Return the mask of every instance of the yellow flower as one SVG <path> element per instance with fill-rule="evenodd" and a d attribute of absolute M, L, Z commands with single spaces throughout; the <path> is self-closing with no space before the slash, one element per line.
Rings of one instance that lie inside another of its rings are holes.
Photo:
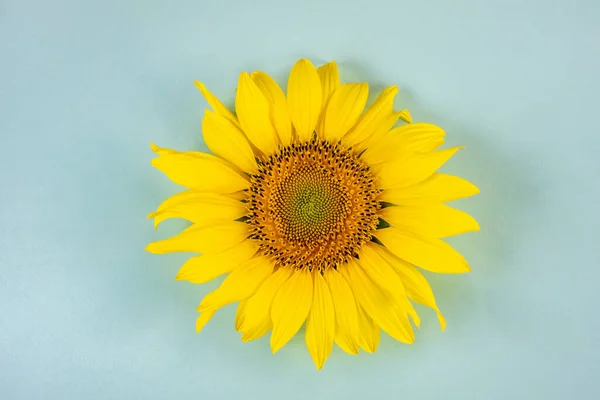
<path fill-rule="evenodd" d="M 460 178 L 435 172 L 460 148 L 437 150 L 444 142 L 444 130 L 428 123 L 412 123 L 408 111 L 392 110 L 397 87 L 389 87 L 364 111 L 369 90 L 367 83 L 341 84 L 335 62 L 316 68 L 304 58 L 296 63 L 290 74 L 286 94 L 268 74 L 259 71 L 239 75 L 234 114 L 200 83 L 196 84 L 214 111 L 205 111 L 202 128 L 205 142 L 213 154 L 190 151 L 180 152 L 151 145 L 158 156 L 151 163 L 176 183 L 188 189 L 164 201 L 153 214 L 155 226 L 167 218 L 184 218 L 193 224 L 175 237 L 149 244 L 147 250 L 153 253 L 192 252 L 201 254 L 186 261 L 176 278 L 200 284 L 228 273 L 220 287 L 205 297 L 198 307 L 197 331 L 201 330 L 219 308 L 239 301 L 235 324 L 244 341 L 254 340 L 271 331 L 270 344 L 275 354 L 306 324 L 305 342 L 318 369 L 322 367 L 334 343 L 348 353 L 375 352 L 381 330 L 405 344 L 414 342 L 413 324 L 419 327 L 419 318 L 410 301 L 427 305 L 436 311 L 443 330 L 446 324 L 428 283 L 416 267 L 439 273 L 464 273 L 470 269 L 464 258 L 443 241 L 444 237 L 480 229 L 475 219 L 442 203 L 478 193 L 476 186 Z M 404 125 L 393 128 L 400 118 Z"/>

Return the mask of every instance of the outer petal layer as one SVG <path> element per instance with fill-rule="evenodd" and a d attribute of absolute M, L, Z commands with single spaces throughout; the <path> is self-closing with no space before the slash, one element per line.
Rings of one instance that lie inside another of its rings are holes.
<path fill-rule="evenodd" d="M 378 246 L 377 250 L 380 255 L 393 267 L 400 277 L 406 290 L 407 295 L 412 300 L 429 307 L 436 311 L 442 331 L 446 328 L 446 322 L 437 305 L 431 288 L 425 277 L 414 266 L 395 256 L 382 246 Z"/>
<path fill-rule="evenodd" d="M 201 313 L 197 319 L 196 324 L 196 332 L 199 333 L 210 320 L 214 315 L 215 311 L 209 311 L 207 312 Z"/>
<path fill-rule="evenodd" d="M 257 166 L 253 151 L 244 134 L 238 126 L 225 118 L 206 109 L 202 125 L 203 135 L 206 144 L 211 151 L 216 155 L 230 162 L 245 172 L 253 174 L 257 172 Z"/>
<path fill-rule="evenodd" d="M 273 324 L 273 329 L 270 341 L 272 352 L 275 353 L 283 347 L 298 331 L 306 319 L 312 304 L 313 290 L 313 279 L 311 273 L 306 269 L 295 270 L 290 278 L 285 282 L 277 293 L 271 307 L 271 317 Z"/>
<path fill-rule="evenodd" d="M 241 328 L 243 335 L 241 340 L 246 341 L 253 340 L 263 336 L 272 328 L 272 324 L 270 315 L 271 305 L 278 290 L 289 278 L 292 274 L 292 268 L 280 268 L 265 280 L 258 290 L 253 296 L 246 300 L 246 304 L 243 312 L 245 314 Z"/>
<path fill-rule="evenodd" d="M 355 262 L 351 262 L 340 269 L 342 274 L 346 279 L 350 285 L 358 301 L 368 314 L 384 331 L 397 340 L 406 343 L 412 343 L 413 339 L 412 330 L 408 331 L 405 325 L 398 316 L 386 293 L 366 274 L 364 269 Z"/>
<path fill-rule="evenodd" d="M 373 320 L 360 305 L 357 309 L 358 313 L 359 329 L 359 344 L 361 348 L 365 351 L 369 353 L 373 353 L 377 350 L 380 339 L 380 329 Z"/>
<path fill-rule="evenodd" d="M 239 125 L 238 121 L 234 114 L 215 96 L 207 89 L 203 83 L 196 81 L 194 83 L 201 92 L 215 113 L 229 120 L 234 124 Z"/>
<path fill-rule="evenodd" d="M 148 244 L 146 250 L 155 254 L 164 254 L 174 252 L 195 252 L 203 254 L 215 254 L 226 250 L 234 246 L 239 243 L 247 237 L 249 233 L 247 224 L 239 222 L 228 222 L 206 227 L 193 225 L 174 237 Z"/>
<path fill-rule="evenodd" d="M 247 239 L 223 252 L 214 254 L 192 257 L 185 262 L 179 271 L 176 277 L 177 280 L 185 280 L 196 284 L 200 284 L 208 282 L 221 275 L 232 271 L 242 265 L 253 257 L 257 250 L 258 246 L 255 241 Z"/>
<path fill-rule="evenodd" d="M 302 59 L 295 64 L 289 76 L 287 91 L 287 99 L 290 116 L 298 137 L 301 142 L 305 142 L 311 139 L 321 112 L 322 102 L 322 89 L 318 74 L 313 65 L 307 59 Z"/>
<path fill-rule="evenodd" d="M 378 179 L 378 186 L 383 189 L 391 189 L 410 186 L 425 180 L 431 176 L 458 151 L 461 147 L 456 147 L 431 153 L 422 154 L 416 153 L 408 157 L 375 165 L 373 170 Z"/>
<path fill-rule="evenodd" d="M 439 173 L 435 173 L 431 177 L 424 181 L 414 185 L 397 189 L 385 190 L 380 196 L 380 200 L 391 203 L 401 205 L 423 205 L 436 204 L 455 200 L 471 196 L 479 193 L 479 189 L 474 185 L 466 180 L 455 176 Z"/>
<path fill-rule="evenodd" d="M 272 261 L 263 256 L 256 256 L 229 274 L 218 289 L 206 295 L 198 307 L 198 311 L 203 312 L 217 309 L 234 302 L 243 300 L 253 295 L 261 284 L 272 273 L 273 267 Z"/>
<path fill-rule="evenodd" d="M 306 343 L 317 369 L 321 369 L 332 350 L 335 334 L 335 319 L 333 299 L 327 283 L 319 271 L 312 274 L 314 284 L 312 306 L 306 324 L 306 333 L 305 337 Z"/>
<path fill-rule="evenodd" d="M 152 160 L 152 165 L 167 175 L 169 179 L 178 184 L 200 192 L 231 193 L 247 189 L 250 185 L 249 181 L 230 167 L 227 163 L 216 157 L 205 153 L 193 152 L 180 153 L 173 150 L 160 148 L 158 146 L 152 145 L 153 150 L 160 156 Z"/>
<path fill-rule="evenodd" d="M 275 81 L 274 79 L 264 72 L 256 71 L 251 74 L 252 78 L 267 99 L 270 105 L 270 114 L 271 120 L 276 130 L 282 145 L 286 146 L 292 143 L 292 126 L 288 110 L 287 101 L 285 95 L 280 87 Z"/>
<path fill-rule="evenodd" d="M 377 230 L 375 235 L 391 253 L 402 259 L 423 269 L 438 273 L 464 273 L 470 271 L 470 267 L 464 258 L 446 243 L 438 239 L 425 239 L 392 227 L 384 229 Z"/>
<path fill-rule="evenodd" d="M 319 77 L 322 89 L 322 103 L 325 108 L 328 100 L 331 95 L 340 85 L 340 79 L 337 65 L 334 60 L 328 63 L 321 66 L 317 68 L 317 72 Z"/>
<path fill-rule="evenodd" d="M 361 157 L 369 164 L 375 164 L 405 157 L 413 153 L 424 152 L 431 152 L 444 143 L 445 132 L 440 128 L 434 125 L 425 123 L 415 123 L 396 128 L 386 134 L 381 136 L 378 141 L 373 141 L 366 149 Z"/>
<path fill-rule="evenodd" d="M 358 354 L 359 333 L 358 328 L 358 316 L 355 298 L 350 287 L 346 281 L 337 270 L 330 268 L 325 271 L 324 276 L 329 286 L 333 301 L 335 313 L 336 327 L 336 335 L 335 340 L 336 344 L 349 354 Z"/>
<path fill-rule="evenodd" d="M 379 254 L 374 248 L 380 246 L 374 243 L 369 243 L 361 249 L 359 263 L 369 277 L 375 284 L 386 292 L 392 306 L 409 337 L 414 339 L 414 334 L 408 318 L 408 314 L 412 318 L 417 328 L 420 324 L 420 319 L 418 315 L 407 297 L 403 282 L 395 271 Z"/>
<path fill-rule="evenodd" d="M 353 146 L 372 137 L 376 137 L 388 131 L 394 125 L 398 118 L 399 114 L 393 112 L 393 101 L 398 89 L 395 85 L 384 90 L 375 101 L 360 118 L 354 127 L 353 127 L 342 140 L 349 146 Z"/>
<path fill-rule="evenodd" d="M 247 212 L 244 204 L 227 196 L 210 193 L 195 192 L 189 190 L 177 194 L 168 199 L 159 206 L 156 212 L 151 213 L 147 216 L 154 219 L 154 225 L 156 229 L 162 221 L 171 218 L 181 218 L 192 222 L 200 226 L 205 226 L 214 223 L 220 223 L 234 220 L 244 216 Z"/>
<path fill-rule="evenodd" d="M 275 152 L 279 143 L 279 140 L 270 118 L 270 105 L 263 93 L 252 79 L 248 73 L 242 72 L 239 79 L 235 105 L 241 127 L 250 141 L 261 151 L 267 156 Z"/>
<path fill-rule="evenodd" d="M 471 231 L 479 231 L 479 226 L 476 220 L 471 216 L 464 212 L 442 204 L 427 206 L 394 206 L 385 208 L 380 212 L 383 218 L 394 226 L 404 231 L 412 232 L 420 236 L 439 238 L 460 234 Z"/>
<path fill-rule="evenodd" d="M 334 60 L 317 68 L 317 72 L 321 83 L 322 93 L 322 109 L 316 129 L 317 132 L 320 138 L 323 138 L 324 120 L 324 116 L 330 96 L 340 85 L 340 79 L 337 65 Z"/>
<path fill-rule="evenodd" d="M 365 106 L 368 95 L 368 86 L 365 82 L 358 84 L 344 84 L 334 91 L 329 100 L 325 110 L 324 119 L 324 128 L 322 134 L 323 138 L 332 143 L 337 143 L 348 131 L 355 123 L 361 114 Z"/>

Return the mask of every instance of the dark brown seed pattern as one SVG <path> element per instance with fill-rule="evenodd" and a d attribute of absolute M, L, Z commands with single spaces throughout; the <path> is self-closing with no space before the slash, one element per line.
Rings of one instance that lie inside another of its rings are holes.
<path fill-rule="evenodd" d="M 342 264 L 356 255 L 360 247 L 371 240 L 372 234 L 378 224 L 378 211 L 381 207 L 376 199 L 379 193 L 368 167 L 352 151 L 325 141 L 314 140 L 308 143 L 295 144 L 282 148 L 276 153 L 260 162 L 258 173 L 251 177 L 250 197 L 247 202 L 252 238 L 259 241 L 261 253 L 274 257 L 278 265 L 322 270 Z"/>

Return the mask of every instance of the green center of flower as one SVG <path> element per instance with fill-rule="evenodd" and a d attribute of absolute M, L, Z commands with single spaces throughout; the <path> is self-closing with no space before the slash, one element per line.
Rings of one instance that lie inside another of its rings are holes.
<path fill-rule="evenodd" d="M 276 221 L 281 228 L 281 233 L 290 240 L 318 240 L 329 233 L 334 226 L 340 223 L 341 219 L 347 214 L 349 208 L 345 205 L 347 198 L 331 174 L 313 167 L 307 167 L 283 179 L 275 190 L 274 200 L 279 206 L 279 212 Z"/>

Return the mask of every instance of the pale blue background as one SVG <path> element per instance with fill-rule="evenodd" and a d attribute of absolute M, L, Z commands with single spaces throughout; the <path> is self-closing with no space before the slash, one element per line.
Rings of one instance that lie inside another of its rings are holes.
<path fill-rule="evenodd" d="M 599 129 L 600 3 L 594 0 L 434 1 L 151 1 L 1 0 L 0 5 L 0 399 L 338 399 L 599 399 L 598 292 L 600 276 L 598 237 L 600 194 Z M 149 141 L 177 148 L 203 148 L 199 125 L 206 104 L 191 82 L 199 78 L 230 105 L 240 70 L 264 69 L 284 81 L 290 66 L 300 57 L 310 57 L 315 63 L 338 59 L 344 80 L 366 80 L 376 89 L 395 83 L 402 87 L 397 106 L 411 108 L 415 121 L 427 120 L 447 128 L 449 144 L 468 146 L 444 171 L 461 174 L 479 185 L 483 194 L 457 204 L 480 219 L 483 231 L 451 240 L 471 261 L 473 272 L 462 276 L 431 276 L 431 281 L 449 323 L 446 333 L 440 333 L 433 312 L 421 308 L 424 320 L 414 346 L 401 345 L 384 336 L 377 354 L 352 357 L 335 350 L 324 369 L 317 374 L 300 336 L 276 356 L 269 354 L 268 338 L 244 345 L 232 328 L 233 306 L 218 314 L 201 335 L 194 334 L 195 306 L 216 283 L 202 287 L 172 280 L 185 255 L 153 256 L 142 251 L 147 242 L 175 233 L 184 224 L 169 221 L 157 234 L 144 216 L 178 188 L 149 166 Z"/>

